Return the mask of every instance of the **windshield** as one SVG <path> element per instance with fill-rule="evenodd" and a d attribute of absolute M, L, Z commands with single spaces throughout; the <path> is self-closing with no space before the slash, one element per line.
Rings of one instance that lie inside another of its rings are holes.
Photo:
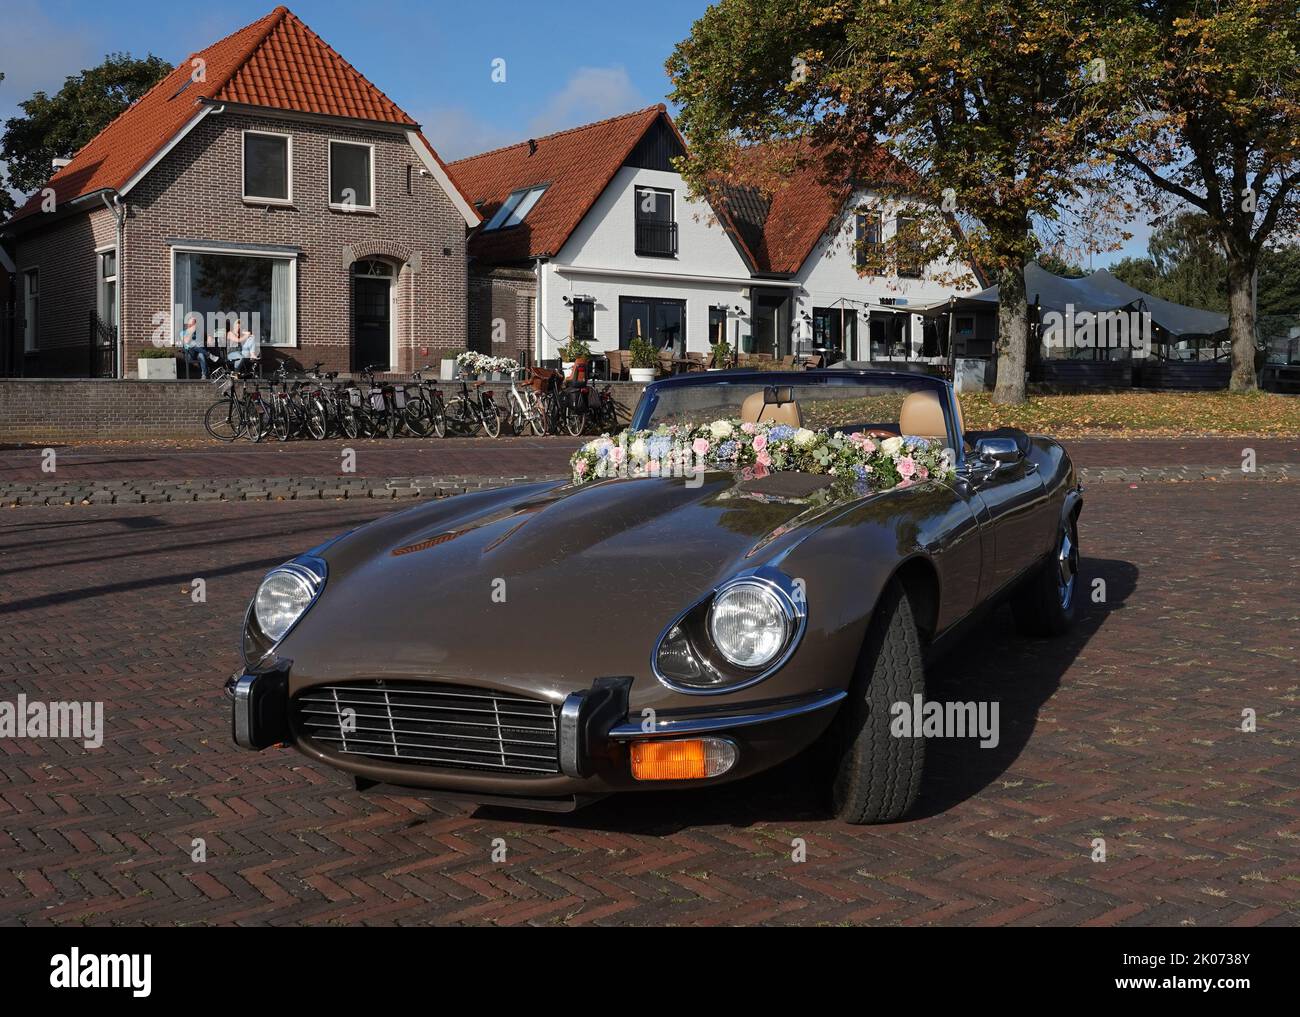
<path fill-rule="evenodd" d="M 932 392 L 943 408 L 947 403 L 944 383 L 925 375 L 907 376 L 837 372 L 826 376 L 807 373 L 762 372 L 696 382 L 663 384 L 647 390 L 637 408 L 631 425 L 634 430 L 652 429 L 664 425 L 701 424 L 720 419 L 774 419 L 811 429 L 837 430 L 849 434 L 859 431 L 899 433 L 904 403 L 913 392 Z M 946 420 L 938 419 L 925 428 L 926 436 L 947 438 Z M 914 430 L 919 425 L 908 419 Z"/>

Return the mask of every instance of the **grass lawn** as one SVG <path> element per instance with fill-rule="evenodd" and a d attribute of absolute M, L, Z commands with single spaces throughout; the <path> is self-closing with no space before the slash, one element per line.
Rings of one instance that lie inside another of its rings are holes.
<path fill-rule="evenodd" d="M 1300 436 L 1300 397 L 1260 392 L 1239 395 L 1222 392 L 1170 392 L 1138 391 L 1108 394 L 1034 395 L 1022 406 L 995 405 L 988 393 L 962 393 L 961 400 L 966 429 L 981 430 L 1013 425 L 1031 433 L 1042 433 L 1055 437 L 1110 436 L 1172 436 L 1221 435 Z"/>

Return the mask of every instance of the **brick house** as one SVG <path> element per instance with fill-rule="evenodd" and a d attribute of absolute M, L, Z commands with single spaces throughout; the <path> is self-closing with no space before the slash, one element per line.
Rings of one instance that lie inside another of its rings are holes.
<path fill-rule="evenodd" d="M 209 346 L 221 348 L 232 315 L 258 334 L 264 358 L 347 372 L 373 363 L 403 373 L 447 350 L 464 349 L 467 323 L 466 239 L 479 217 L 415 122 L 285 7 L 280 8 L 189 58 L 85 146 L 4 226 L 0 239 L 16 271 L 24 375 L 110 375 L 119 352 L 118 376 L 132 376 L 141 347 L 172 343 L 189 314 L 197 314 Z"/>
<path fill-rule="evenodd" d="M 946 263 L 908 264 L 884 254 L 909 220 L 908 203 L 888 200 L 867 186 L 828 186 L 815 164 L 798 172 L 772 196 L 730 187 L 716 205 L 691 195 L 674 162 L 687 148 L 663 104 L 452 162 L 451 169 L 486 221 L 470 238 L 470 339 L 473 349 L 549 361 L 570 334 L 585 340 L 597 354 L 627 347 L 637 335 L 679 354 L 704 354 L 724 334 L 734 350 L 776 359 L 822 352 L 833 360 L 876 361 L 940 359 L 937 320 L 914 312 L 946 302 L 963 269 Z M 883 154 L 866 173 L 906 173 Z M 973 271 L 957 292 L 977 290 L 978 273 Z"/>

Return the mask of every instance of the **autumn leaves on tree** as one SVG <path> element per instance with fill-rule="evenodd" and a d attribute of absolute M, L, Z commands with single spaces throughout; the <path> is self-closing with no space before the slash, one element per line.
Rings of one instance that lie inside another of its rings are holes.
<path fill-rule="evenodd" d="M 1300 207 L 1300 29 L 1293 0 L 1223 0 L 1219 3 L 1043 0 L 723 0 L 707 11 L 667 62 L 692 154 L 681 168 L 697 192 L 718 195 L 738 184 L 772 191 L 799 165 L 815 165 L 829 180 L 869 188 L 881 202 L 918 204 L 922 210 L 909 231 L 891 241 L 914 255 L 979 265 L 1000 287 L 997 402 L 1024 401 L 1029 316 L 1023 266 L 1038 255 L 1113 249 L 1126 237 L 1123 226 L 1142 208 L 1153 221 L 1194 207 L 1208 216 L 1227 260 L 1234 355 L 1233 389 L 1253 388 L 1255 340 L 1249 284 L 1261 250 L 1273 237 L 1295 229 Z M 893 155 L 906 170 L 890 170 L 881 152 Z"/>

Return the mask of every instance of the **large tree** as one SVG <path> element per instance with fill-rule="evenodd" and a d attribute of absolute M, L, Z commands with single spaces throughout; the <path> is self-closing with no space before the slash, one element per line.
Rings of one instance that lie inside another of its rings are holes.
<path fill-rule="evenodd" d="M 141 59 L 120 53 L 108 55 L 100 65 L 67 77 L 59 91 L 52 96 L 40 90 L 19 105 L 23 114 L 6 120 L 0 143 L 0 158 L 7 163 L 8 187 L 26 194 L 43 186 L 52 174 L 52 159 L 71 157 L 109 123 L 172 70 L 171 65 L 153 54 Z"/>
<path fill-rule="evenodd" d="M 925 198 L 935 213 L 959 220 L 963 230 L 942 229 L 934 216 L 924 231 L 927 254 L 944 253 L 985 268 L 1000 285 L 997 402 L 1024 401 L 1028 317 L 1023 266 L 1041 251 L 1040 236 L 1060 232 L 1062 204 L 1078 195 L 1100 109 L 1092 95 L 1098 82 L 1096 32 L 1109 4 L 1053 0 L 722 0 L 705 13 L 667 63 L 692 156 L 682 166 L 695 191 L 708 191 L 734 178 L 755 149 L 823 159 L 827 179 L 864 181 L 896 200 Z M 878 152 L 882 145 L 917 175 L 879 175 Z"/>
<path fill-rule="evenodd" d="M 1300 18 L 1293 0 L 1143 0 L 1133 17 L 1121 20 L 1102 38 L 1109 52 L 1107 77 L 1119 109 L 1102 150 L 1137 188 L 1155 214 L 1183 204 L 1203 213 L 1225 262 L 1232 345 L 1232 391 L 1254 389 L 1256 340 L 1253 283 L 1262 252 L 1279 236 L 1294 237 L 1300 225 Z"/>

